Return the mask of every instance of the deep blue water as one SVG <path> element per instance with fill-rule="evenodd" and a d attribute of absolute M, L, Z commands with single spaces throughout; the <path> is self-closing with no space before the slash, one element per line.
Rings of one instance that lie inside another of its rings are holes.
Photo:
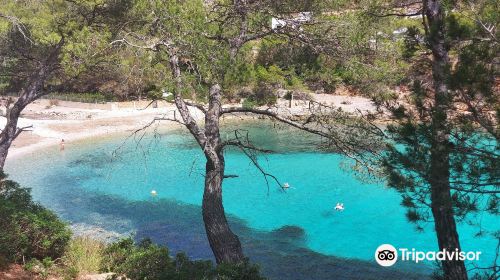
<path fill-rule="evenodd" d="M 224 180 L 224 205 L 233 229 L 241 238 L 245 252 L 252 261 L 259 263 L 265 275 L 276 279 L 423 279 L 433 271 L 434 263 L 409 264 L 400 262 L 391 268 L 380 267 L 373 260 L 374 251 L 380 244 L 389 243 L 397 247 L 415 248 L 419 250 L 438 250 L 432 223 L 419 232 L 405 219 L 405 210 L 400 204 L 401 198 L 395 191 L 386 188 L 381 184 L 361 182 L 339 165 L 346 161 L 341 155 L 315 152 L 318 139 L 270 125 L 245 124 L 238 128 L 247 129 L 257 144 L 278 152 L 258 158 L 263 168 L 291 186 L 285 193 L 270 181 L 269 188 L 263 177 L 244 154 L 230 149 L 226 154 L 226 173 L 240 176 Z M 33 189 L 33 197 L 72 223 L 94 225 L 123 234 L 134 233 L 136 238 L 150 237 L 156 242 L 168 245 L 172 251 L 185 251 L 194 258 L 213 258 L 203 228 L 200 205 L 203 191 L 204 157 L 188 133 L 178 130 L 147 136 L 138 144 L 132 138 L 123 145 L 126 135 L 118 135 L 105 139 L 96 139 L 67 144 L 65 152 L 60 152 L 56 146 L 9 162 L 6 168 L 11 178 Z M 496 241 L 487 236 L 480 238 L 474 236 L 480 229 L 460 223 L 460 236 L 464 250 L 482 251 L 481 266 L 492 263 Z M 483 216 L 482 227 L 486 231 L 498 225 L 498 219 Z M 346 210 L 338 213 L 332 209 L 338 201 L 344 203 Z M 223 133 L 223 137 L 230 137 L 233 124 Z M 149 194 L 154 188 L 159 194 L 154 198 Z"/>

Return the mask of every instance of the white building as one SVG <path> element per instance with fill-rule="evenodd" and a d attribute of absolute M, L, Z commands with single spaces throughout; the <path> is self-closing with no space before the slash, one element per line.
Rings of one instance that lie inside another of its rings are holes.
<path fill-rule="evenodd" d="M 299 26 L 303 23 L 310 22 L 312 19 L 312 12 L 300 12 L 302 13 L 291 14 L 290 13 L 289 18 L 277 18 L 273 17 L 271 21 L 271 27 L 273 30 L 285 27 L 285 26 L 289 26 L 293 28 Z"/>

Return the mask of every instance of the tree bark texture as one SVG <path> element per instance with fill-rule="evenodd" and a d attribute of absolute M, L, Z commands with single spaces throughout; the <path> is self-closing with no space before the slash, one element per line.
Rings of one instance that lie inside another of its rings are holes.
<path fill-rule="evenodd" d="M 441 250 L 453 251 L 461 249 L 454 215 L 450 184 L 450 144 L 449 139 L 450 129 L 448 125 L 448 111 L 450 107 L 451 97 L 447 84 L 447 79 L 450 68 L 449 56 L 445 44 L 445 16 L 442 4 L 440 0 L 426 0 L 424 3 L 424 11 L 427 22 L 428 39 L 432 51 L 433 57 L 432 69 L 433 73 L 434 101 L 434 106 L 432 114 L 432 122 L 431 159 L 429 181 L 431 188 L 431 206 L 439 248 Z M 454 260 L 446 260 L 442 262 L 444 276 L 446 280 L 464 280 L 468 279 L 464 261 Z"/>

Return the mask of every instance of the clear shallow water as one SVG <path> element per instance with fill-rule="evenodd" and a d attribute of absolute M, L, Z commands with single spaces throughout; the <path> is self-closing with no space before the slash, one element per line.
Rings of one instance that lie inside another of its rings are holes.
<path fill-rule="evenodd" d="M 380 267 L 373 262 L 374 251 L 380 244 L 389 243 L 397 247 L 415 248 L 419 250 L 438 250 L 431 223 L 420 233 L 406 220 L 400 197 L 396 192 L 381 185 L 360 182 L 338 165 L 344 160 L 340 155 L 313 152 L 309 147 L 318 140 L 295 132 L 292 139 L 290 131 L 249 123 L 242 127 L 248 130 L 256 142 L 279 153 L 261 157 L 262 167 L 293 187 L 284 193 L 271 183 L 268 190 L 264 178 L 243 154 L 233 150 L 226 152 L 226 174 L 234 174 L 240 177 L 224 180 L 224 204 L 234 231 L 241 237 L 245 253 L 254 261 L 260 263 L 264 273 L 274 279 L 421 279 L 432 272 L 433 263 L 399 264 L 390 269 Z M 183 250 L 195 258 L 212 258 L 203 228 L 200 206 L 203 190 L 204 157 L 189 135 L 180 131 L 172 131 L 155 138 L 147 137 L 138 145 L 131 140 L 117 151 L 126 136 L 69 144 L 62 154 L 56 147 L 8 163 L 7 169 L 12 179 L 33 188 L 33 197 L 71 222 L 94 225 L 124 234 L 133 232 L 137 238 L 150 237 L 158 243 L 166 244 L 174 251 Z M 462 224 L 460 228 L 460 237 L 465 250 L 483 251 L 481 265 L 491 264 L 497 241 L 487 238 L 473 238 L 478 229 Z M 490 217 L 483 217 L 483 230 L 493 228 L 499 222 Z M 346 209 L 342 212 L 332 211 L 336 202 L 344 202 Z M 153 188 L 159 193 L 154 199 L 150 194 Z M 221 135 L 230 137 L 230 128 Z"/>

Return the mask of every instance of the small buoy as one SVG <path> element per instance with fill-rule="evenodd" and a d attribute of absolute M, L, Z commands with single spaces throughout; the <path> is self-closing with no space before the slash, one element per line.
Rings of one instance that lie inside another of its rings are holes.
<path fill-rule="evenodd" d="M 290 187 L 288 183 L 284 183 L 283 187 L 284 189 L 288 189 Z"/>
<path fill-rule="evenodd" d="M 157 192 L 154 190 L 152 190 L 151 193 L 152 196 L 157 196 Z"/>

